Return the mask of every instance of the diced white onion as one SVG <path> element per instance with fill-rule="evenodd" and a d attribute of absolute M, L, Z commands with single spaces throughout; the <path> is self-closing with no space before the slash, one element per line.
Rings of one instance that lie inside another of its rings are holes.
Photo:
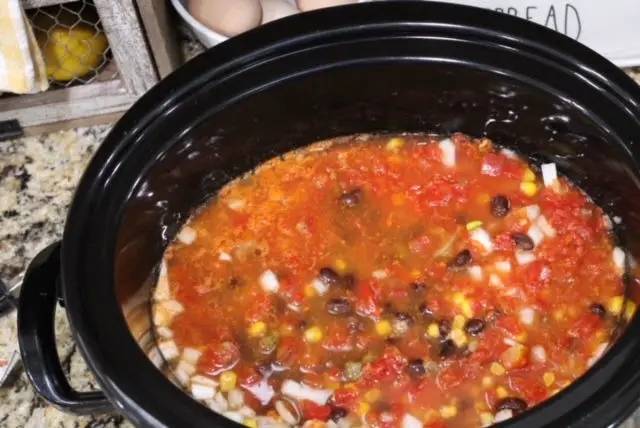
<path fill-rule="evenodd" d="M 224 416 L 229 419 L 240 424 L 244 423 L 244 417 L 241 413 L 230 411 L 228 411 L 223 413 Z"/>
<path fill-rule="evenodd" d="M 535 313 L 534 309 L 530 308 L 525 308 L 521 309 L 519 314 L 521 322 L 526 325 L 532 325 L 535 319 Z"/>
<path fill-rule="evenodd" d="M 505 421 L 513 417 L 513 411 L 509 409 L 499 410 L 495 415 L 494 422 L 496 423 L 500 422 Z"/>
<path fill-rule="evenodd" d="M 180 365 L 175 369 L 173 373 L 174 373 L 176 379 L 179 383 L 183 387 L 188 385 L 190 380 L 190 376 L 187 372 L 180 368 Z"/>
<path fill-rule="evenodd" d="M 165 360 L 170 361 L 178 357 L 179 355 L 179 351 L 174 341 L 170 340 L 158 343 L 158 348 Z"/>
<path fill-rule="evenodd" d="M 503 339 L 503 343 L 508 346 L 510 346 L 510 347 L 519 345 L 519 343 L 515 340 L 511 338 L 507 337 L 504 337 Z"/>
<path fill-rule="evenodd" d="M 478 266 L 472 266 L 467 269 L 471 278 L 475 281 L 481 281 L 483 278 L 483 271 L 482 267 Z"/>
<path fill-rule="evenodd" d="M 412 415 L 408 413 L 406 413 L 403 418 L 402 421 L 402 428 L 419 428 L 423 427 L 422 421 Z"/>
<path fill-rule="evenodd" d="M 277 292 L 280 286 L 280 283 L 275 273 L 270 270 L 265 270 L 259 278 L 259 282 L 264 291 L 268 293 L 273 293 Z"/>
<path fill-rule="evenodd" d="M 536 260 L 536 256 L 533 252 L 527 251 L 518 251 L 515 255 L 517 261 L 519 265 L 525 265 L 531 263 Z"/>
<path fill-rule="evenodd" d="M 191 394 L 196 400 L 209 400 L 214 398 L 216 392 L 214 387 L 193 383 L 192 383 L 190 388 Z"/>
<path fill-rule="evenodd" d="M 176 316 L 184 311 L 184 309 L 183 305 L 179 302 L 175 300 L 168 300 L 161 303 L 161 304 L 165 310 L 166 309 L 172 316 Z"/>
<path fill-rule="evenodd" d="M 611 218 L 607 215 L 606 214 L 602 216 L 602 220 L 607 230 L 612 230 L 613 228 L 613 224 Z"/>
<path fill-rule="evenodd" d="M 482 228 L 478 228 L 473 230 L 470 234 L 470 238 L 480 244 L 485 250 L 485 251 L 489 253 L 493 251 L 494 246 L 490 236 L 488 232 Z"/>
<path fill-rule="evenodd" d="M 147 354 L 148 357 L 151 361 L 157 368 L 161 368 L 163 364 L 164 360 L 157 347 L 152 347 Z"/>
<path fill-rule="evenodd" d="M 167 271 L 167 267 L 165 261 L 163 260 L 160 265 L 159 275 L 155 290 L 154 291 L 154 299 L 157 301 L 167 300 L 171 298 L 170 290 Z"/>
<path fill-rule="evenodd" d="M 218 386 L 218 382 L 215 380 L 211 378 L 204 376 L 200 375 L 196 375 L 191 378 L 191 383 L 196 383 L 202 385 L 214 387 L 214 388 Z"/>
<path fill-rule="evenodd" d="M 593 355 L 588 361 L 588 366 L 590 367 L 598 361 L 602 356 L 606 350 L 608 346 L 608 342 L 604 342 L 597 347 Z"/>
<path fill-rule="evenodd" d="M 556 235 L 556 231 L 543 215 L 539 217 L 538 216 L 537 223 L 538 227 L 543 231 L 545 235 L 551 238 L 555 237 Z"/>
<path fill-rule="evenodd" d="M 285 404 L 282 400 L 278 400 L 275 404 L 275 409 L 281 417 L 285 422 L 291 425 L 295 425 L 299 422 L 299 418 L 293 415 L 287 408 Z"/>
<path fill-rule="evenodd" d="M 176 370 L 179 370 L 185 373 L 189 376 L 190 376 L 195 373 L 196 369 L 193 365 L 183 360 L 181 360 L 178 364 Z"/>
<path fill-rule="evenodd" d="M 230 200 L 228 203 L 228 207 L 233 210 L 235 211 L 239 211 L 245 208 L 246 204 L 244 200 Z"/>
<path fill-rule="evenodd" d="M 456 149 L 454 143 L 448 138 L 441 141 L 440 140 L 439 147 L 442 153 L 442 161 L 445 166 L 452 167 L 456 165 Z"/>
<path fill-rule="evenodd" d="M 219 259 L 220 261 L 224 261 L 231 262 L 232 260 L 232 256 L 226 252 L 220 251 L 219 255 Z"/>
<path fill-rule="evenodd" d="M 254 417 L 255 415 L 256 414 L 254 410 L 247 406 L 244 406 L 238 410 L 238 414 L 239 413 L 246 417 Z"/>
<path fill-rule="evenodd" d="M 320 405 L 325 405 L 331 396 L 333 392 L 332 390 L 328 390 L 313 388 L 303 384 L 290 380 L 284 380 L 281 390 L 284 395 L 300 400 L 308 400 Z"/>
<path fill-rule="evenodd" d="M 540 206 L 536 205 L 530 205 L 524 208 L 527 216 L 530 221 L 533 221 L 538 218 L 541 212 Z"/>
<path fill-rule="evenodd" d="M 494 274 L 490 274 L 489 279 L 489 284 L 494 286 L 497 287 L 503 287 L 504 285 L 502 281 L 498 275 Z"/>
<path fill-rule="evenodd" d="M 623 250 L 619 247 L 615 247 L 612 255 L 614 264 L 620 271 L 624 271 L 625 265 L 625 258 L 626 256 L 624 250 Z"/>
<path fill-rule="evenodd" d="M 182 360 L 185 361 L 190 364 L 195 365 L 198 361 L 202 353 L 198 350 L 193 348 L 185 348 L 183 351 Z"/>
<path fill-rule="evenodd" d="M 275 395 L 275 392 L 273 388 L 266 380 L 263 379 L 258 382 L 250 385 L 245 386 L 245 389 L 251 393 L 263 406 L 266 406 L 272 399 Z"/>
<path fill-rule="evenodd" d="M 499 261 L 495 263 L 495 265 L 496 269 L 502 272 L 510 272 L 511 270 L 511 265 L 510 261 Z"/>
<path fill-rule="evenodd" d="M 620 224 L 622 222 L 622 218 L 619 216 L 614 216 L 613 218 L 613 222 L 616 224 Z"/>
<path fill-rule="evenodd" d="M 173 337 L 173 333 L 172 330 L 166 327 L 157 327 L 156 331 L 159 337 L 165 339 L 169 339 Z"/>
<path fill-rule="evenodd" d="M 386 270 L 380 269 L 382 270 L 376 270 L 372 272 L 372 276 L 377 279 L 384 279 L 388 277 L 388 274 Z"/>
<path fill-rule="evenodd" d="M 545 348 L 539 345 L 536 345 L 532 347 L 531 351 L 533 358 L 537 361 L 541 363 L 545 363 L 547 358 L 546 357 L 546 353 Z"/>
<path fill-rule="evenodd" d="M 553 186 L 553 183 L 558 179 L 556 166 L 555 163 L 549 163 L 547 164 L 542 164 L 541 167 L 542 176 L 545 187 L 549 187 Z"/>
<path fill-rule="evenodd" d="M 181 242 L 186 245 L 191 245 L 196 240 L 197 234 L 196 230 L 188 226 L 184 226 L 180 231 L 177 236 L 177 239 Z"/>
<path fill-rule="evenodd" d="M 221 410 L 223 412 L 227 410 L 228 410 L 228 403 L 226 399 L 223 394 L 219 391 L 218 391 L 215 396 L 213 400 Z"/>
<path fill-rule="evenodd" d="M 227 397 L 229 406 L 232 409 L 237 409 L 243 406 L 244 404 L 244 393 L 239 389 L 235 388 L 230 391 L 229 392 Z"/>
<path fill-rule="evenodd" d="M 549 278 L 551 274 L 551 269 L 545 266 L 541 269 L 540 273 L 540 277 L 539 275 L 540 280 L 545 280 Z"/>
<path fill-rule="evenodd" d="M 313 287 L 319 295 L 323 295 L 328 291 L 329 287 L 329 286 L 322 281 L 318 279 L 314 279 L 312 282 Z"/>
<path fill-rule="evenodd" d="M 544 239 L 545 235 L 544 233 L 537 225 L 533 224 L 534 225 L 531 225 L 527 232 L 527 235 L 531 238 L 534 243 L 535 247 L 536 246 L 540 245 Z"/>
<path fill-rule="evenodd" d="M 518 157 L 517 153 L 512 150 L 504 148 L 504 149 L 501 150 L 501 153 L 506 157 L 512 159 L 518 159 Z"/>

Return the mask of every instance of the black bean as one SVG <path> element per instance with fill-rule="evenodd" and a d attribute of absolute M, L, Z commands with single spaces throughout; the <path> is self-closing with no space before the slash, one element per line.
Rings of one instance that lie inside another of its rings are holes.
<path fill-rule="evenodd" d="M 528 404 L 522 399 L 515 397 L 508 397 L 499 401 L 496 405 L 496 411 L 507 410 L 512 410 L 514 414 L 518 414 L 524 412 L 528 408 Z"/>
<path fill-rule="evenodd" d="M 485 328 L 485 323 L 483 320 L 479 319 L 471 319 L 466 323 L 465 328 L 466 332 L 472 336 L 476 336 L 480 334 Z"/>
<path fill-rule="evenodd" d="M 512 236 L 513 241 L 518 249 L 528 251 L 534 249 L 535 245 L 531 237 L 523 233 L 514 233 Z"/>
<path fill-rule="evenodd" d="M 503 217 L 507 215 L 510 209 L 510 202 L 508 198 L 502 195 L 497 195 L 492 198 L 491 203 L 491 212 L 493 216 L 498 217 Z"/>
<path fill-rule="evenodd" d="M 327 267 L 325 267 L 320 269 L 319 274 L 319 280 L 326 285 L 329 286 L 339 285 L 341 283 L 342 279 L 339 274 L 332 269 Z"/>
<path fill-rule="evenodd" d="M 297 324 L 297 328 L 301 331 L 303 331 L 307 329 L 308 327 L 309 326 L 307 321 L 303 320 L 299 320 Z"/>
<path fill-rule="evenodd" d="M 453 341 L 449 339 L 441 343 L 441 347 L 439 353 L 440 357 L 444 359 L 448 358 L 454 355 L 457 349 Z"/>
<path fill-rule="evenodd" d="M 348 331 L 352 334 L 363 332 L 365 328 L 364 322 L 358 317 L 356 316 L 350 316 L 347 320 L 347 327 Z"/>
<path fill-rule="evenodd" d="M 331 420 L 332 420 L 337 423 L 340 419 L 344 418 L 348 415 L 348 411 L 344 408 L 335 406 L 336 407 L 332 407 L 330 416 Z"/>
<path fill-rule="evenodd" d="M 233 289 L 238 288 L 241 284 L 241 280 L 235 277 L 234 277 L 230 279 L 228 285 Z"/>
<path fill-rule="evenodd" d="M 426 303 L 421 303 L 418 307 L 418 312 L 423 316 L 427 317 L 431 317 L 433 316 L 433 312 L 429 309 Z"/>
<path fill-rule="evenodd" d="M 352 302 L 344 298 L 332 298 L 326 303 L 327 312 L 333 315 L 345 315 L 351 313 L 352 309 Z"/>
<path fill-rule="evenodd" d="M 590 305 L 590 311 L 595 314 L 602 318 L 606 315 L 606 311 L 605 307 L 601 304 L 597 303 L 594 303 Z"/>
<path fill-rule="evenodd" d="M 460 252 L 449 262 L 448 267 L 449 270 L 457 271 L 462 270 L 472 263 L 472 256 L 471 252 L 467 249 Z"/>
<path fill-rule="evenodd" d="M 446 319 L 442 319 L 444 320 L 439 321 L 438 326 L 441 337 L 445 337 L 451 332 L 452 326 L 451 321 Z"/>
<path fill-rule="evenodd" d="M 339 199 L 342 204 L 347 207 L 353 207 L 359 204 L 362 198 L 362 191 L 359 189 L 355 189 L 348 192 L 342 194 Z"/>
<path fill-rule="evenodd" d="M 423 283 L 418 282 L 414 282 L 410 284 L 410 289 L 413 293 L 420 294 L 424 294 L 426 291 L 427 286 Z"/>
<path fill-rule="evenodd" d="M 409 360 L 407 368 L 409 374 L 414 378 L 420 378 L 426 375 L 426 371 L 423 360 L 418 358 L 418 359 Z"/>

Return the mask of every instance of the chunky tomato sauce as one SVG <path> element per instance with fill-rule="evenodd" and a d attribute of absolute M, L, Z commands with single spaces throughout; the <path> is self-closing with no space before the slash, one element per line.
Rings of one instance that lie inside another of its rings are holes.
<path fill-rule="evenodd" d="M 356 136 L 316 144 L 265 163 L 252 173 L 229 184 L 186 225 L 167 251 L 153 309 L 162 354 L 173 363 L 176 380 L 210 408 L 248 426 L 263 426 L 480 427 L 512 417 L 552 396 L 584 373 L 605 350 L 619 317 L 630 316 L 636 307 L 622 298 L 624 253 L 613 245 L 608 217 L 579 190 L 557 175 L 553 164 L 542 166 L 542 174 L 512 152 L 498 149 L 487 139 L 474 140 L 458 133 L 449 138 L 426 136 Z"/>

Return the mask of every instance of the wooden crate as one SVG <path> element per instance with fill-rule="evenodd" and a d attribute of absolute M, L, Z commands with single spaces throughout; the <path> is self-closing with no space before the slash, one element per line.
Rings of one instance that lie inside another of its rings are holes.
<path fill-rule="evenodd" d="M 97 15 L 96 30 L 105 34 L 109 45 L 100 65 L 88 75 L 79 76 L 68 82 L 51 82 L 51 88 L 44 93 L 25 95 L 3 95 L 0 99 L 0 122 L 17 120 L 22 127 L 40 132 L 72 125 L 92 124 L 112 120 L 124 111 L 138 98 L 181 63 L 174 29 L 170 23 L 166 2 L 161 0 L 21 0 L 24 7 L 34 26 L 35 31 L 46 31 L 37 29 L 36 23 L 39 15 L 44 15 L 47 20 L 56 19 L 65 14 L 76 13 L 79 21 L 87 22 L 85 12 L 91 8 L 90 12 Z"/>

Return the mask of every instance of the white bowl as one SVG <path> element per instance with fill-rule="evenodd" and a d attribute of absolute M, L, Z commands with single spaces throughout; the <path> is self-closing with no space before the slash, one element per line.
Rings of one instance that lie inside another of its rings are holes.
<path fill-rule="evenodd" d="M 228 37 L 220 34 L 210 29 L 198 21 L 189 13 L 187 5 L 188 0 L 170 0 L 173 6 L 189 29 L 193 32 L 198 41 L 208 48 L 209 48 L 228 39 Z M 375 0 L 359 0 L 358 3 L 363 3 Z M 294 4 L 296 0 L 286 0 Z"/>

